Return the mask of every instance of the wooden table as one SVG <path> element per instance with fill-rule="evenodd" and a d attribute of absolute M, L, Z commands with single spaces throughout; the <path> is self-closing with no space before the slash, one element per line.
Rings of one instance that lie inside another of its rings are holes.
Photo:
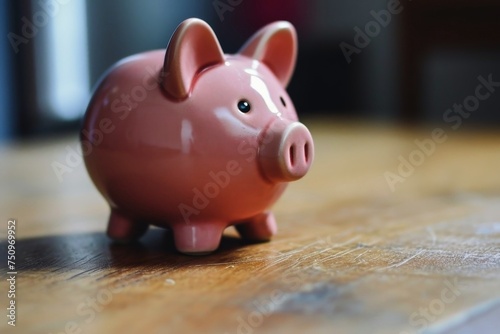
<path fill-rule="evenodd" d="M 280 228 L 278 236 L 270 243 L 250 244 L 241 242 L 232 228 L 228 229 L 219 251 L 209 256 L 195 257 L 180 255 L 174 251 L 170 234 L 162 229 L 151 229 L 140 243 L 127 246 L 112 244 L 104 234 L 108 208 L 91 183 L 83 166 L 79 164 L 59 182 L 51 167 L 53 161 L 64 162 L 68 150 L 77 147 L 76 135 L 60 140 L 2 146 L 0 150 L 1 274 L 1 333 L 392 333 L 499 333 L 500 322 L 500 132 L 442 128 L 447 138 L 419 162 L 414 140 L 430 139 L 433 129 L 407 130 L 384 124 L 363 124 L 332 120 L 307 121 L 316 143 L 316 159 L 310 174 L 292 185 L 274 208 Z M 16 328 L 8 326 L 6 315 L 8 283 L 6 279 L 7 223 L 9 218 L 16 218 Z M 386 172 L 398 173 L 399 159 L 411 158 L 421 164 L 391 191 Z"/>

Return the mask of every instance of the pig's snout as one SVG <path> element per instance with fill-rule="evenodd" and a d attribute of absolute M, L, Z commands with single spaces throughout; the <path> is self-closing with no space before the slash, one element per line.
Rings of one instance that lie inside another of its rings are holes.
<path fill-rule="evenodd" d="M 314 146 L 311 134 L 307 128 L 300 122 L 285 122 L 280 120 L 272 123 L 265 131 L 262 137 L 259 150 L 259 161 L 262 172 L 270 181 L 281 182 L 293 181 L 301 178 L 307 173 L 312 163 L 314 156 Z"/>

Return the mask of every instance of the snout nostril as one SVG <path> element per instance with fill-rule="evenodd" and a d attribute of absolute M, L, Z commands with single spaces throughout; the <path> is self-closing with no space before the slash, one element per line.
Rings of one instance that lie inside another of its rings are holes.
<path fill-rule="evenodd" d="M 291 145 L 289 150 L 290 162 L 291 166 L 294 166 L 295 164 L 295 145 Z"/>
<path fill-rule="evenodd" d="M 307 141 L 304 146 L 304 154 L 305 162 L 308 163 L 309 161 L 309 144 Z"/>

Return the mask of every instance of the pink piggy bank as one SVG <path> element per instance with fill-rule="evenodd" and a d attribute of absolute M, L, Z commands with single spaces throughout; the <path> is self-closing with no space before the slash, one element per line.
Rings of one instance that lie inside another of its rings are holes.
<path fill-rule="evenodd" d="M 129 241 L 140 237 L 151 224 L 172 229 L 177 251 L 189 254 L 202 254 L 216 251 L 225 228 L 233 224 L 243 238 L 259 241 L 269 240 L 277 231 L 274 216 L 268 210 L 284 191 L 288 182 L 299 179 L 307 173 L 313 160 L 314 150 L 311 134 L 298 120 L 293 104 L 285 90 L 293 71 L 296 59 L 297 43 L 295 30 L 289 22 L 276 22 L 263 27 L 234 55 L 224 55 L 213 31 L 205 22 L 198 19 L 188 19 L 179 25 L 165 50 L 150 51 L 129 57 L 114 65 L 101 80 L 87 109 L 80 138 L 85 162 L 90 177 L 111 208 L 107 232 L 113 240 Z"/>

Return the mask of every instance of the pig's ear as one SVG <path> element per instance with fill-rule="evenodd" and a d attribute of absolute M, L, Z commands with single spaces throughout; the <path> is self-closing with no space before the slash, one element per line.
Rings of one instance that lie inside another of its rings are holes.
<path fill-rule="evenodd" d="M 265 26 L 252 36 L 241 49 L 238 53 L 242 55 L 247 56 L 260 61 L 266 64 L 276 76 L 285 88 L 288 84 L 294 70 L 297 54 L 297 39 L 296 32 L 291 23 L 284 21 L 278 21 Z"/>
<path fill-rule="evenodd" d="M 207 23 L 199 19 L 192 18 L 184 21 L 178 26 L 169 43 L 166 52 L 162 75 L 162 85 L 166 93 L 173 98 L 181 100 L 187 98 L 191 90 L 196 75 L 206 68 L 215 64 L 224 62 L 224 56 L 222 50 L 215 34 Z"/>

